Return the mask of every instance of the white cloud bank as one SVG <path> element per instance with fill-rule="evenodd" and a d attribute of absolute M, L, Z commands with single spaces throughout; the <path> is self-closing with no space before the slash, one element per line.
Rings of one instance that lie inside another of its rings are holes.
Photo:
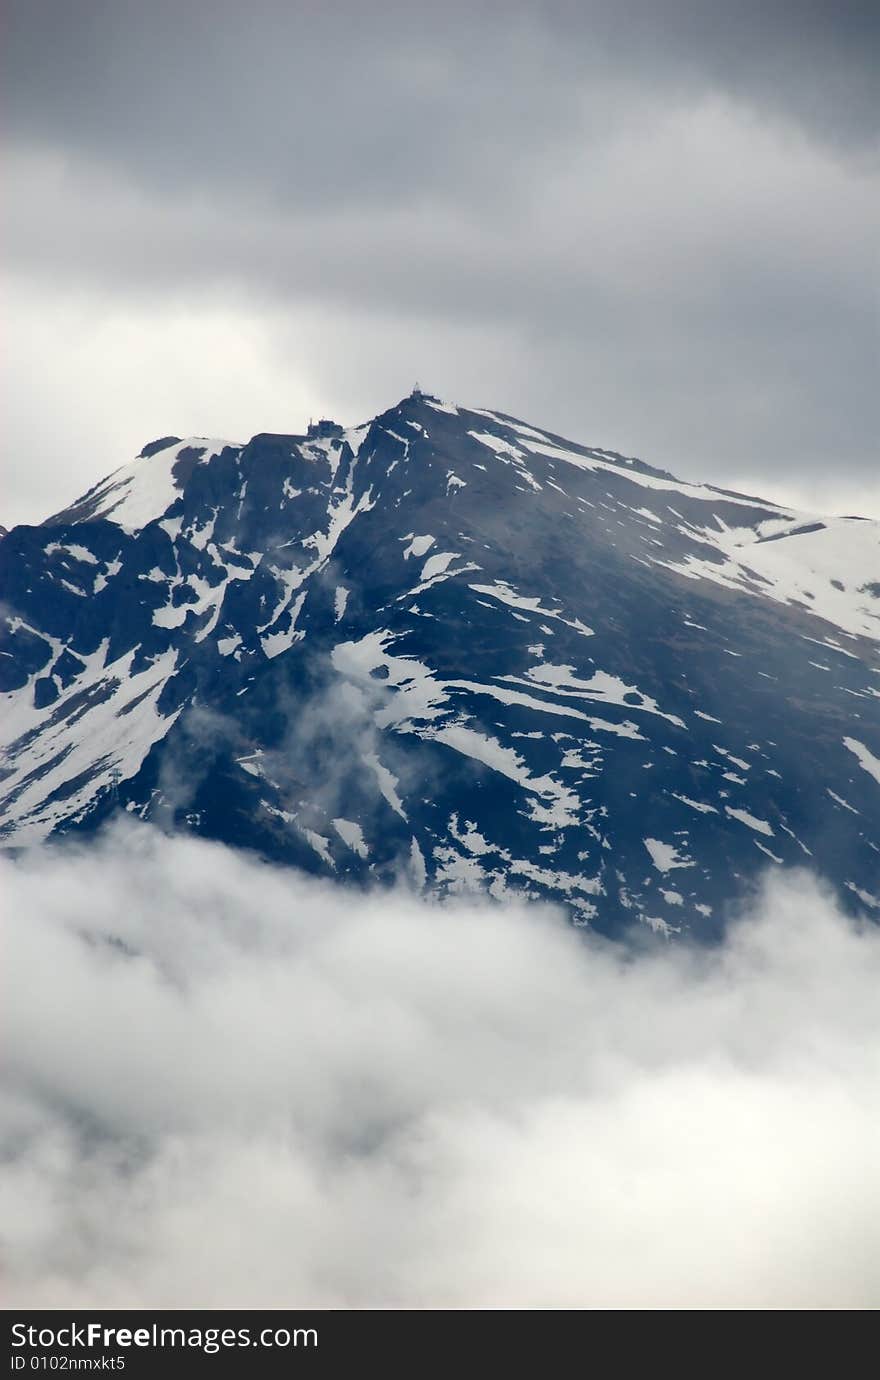
<path fill-rule="evenodd" d="M 660 1308 L 868 1308 L 880 1302 L 880 930 L 854 928 L 806 875 L 773 881 L 721 951 L 696 955 L 677 948 L 638 957 L 586 940 L 544 909 L 428 905 L 405 895 L 361 897 L 267 867 L 221 848 L 137 829 L 113 836 L 95 852 L 62 852 L 2 864 L 4 1077 L 0 1187 L 6 1307 L 362 1306 Z"/>

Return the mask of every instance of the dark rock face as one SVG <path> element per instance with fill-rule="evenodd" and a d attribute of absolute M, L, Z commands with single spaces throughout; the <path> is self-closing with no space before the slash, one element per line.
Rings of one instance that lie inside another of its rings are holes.
<path fill-rule="evenodd" d="M 417 393 L 364 426 L 346 431 L 327 423 L 313 436 L 258 435 L 245 445 L 165 438 L 42 526 L 14 528 L 0 544 L 4 758 L 0 787 L 2 843 L 16 848 L 71 830 L 94 830 L 116 810 L 255 850 L 268 858 L 359 883 L 405 877 L 433 892 L 516 889 L 566 905 L 575 920 L 613 934 L 639 921 L 660 932 L 718 933 L 727 909 L 765 867 L 807 865 L 823 875 L 851 908 L 880 916 L 880 523 L 797 514 L 758 499 L 685 483 L 628 457 L 578 446 L 499 414 L 462 409 Z"/>

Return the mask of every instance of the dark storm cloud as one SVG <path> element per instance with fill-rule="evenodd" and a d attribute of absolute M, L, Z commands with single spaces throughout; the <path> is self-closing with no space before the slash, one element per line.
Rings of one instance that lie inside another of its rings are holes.
<path fill-rule="evenodd" d="M 870 143 L 880 131 L 880 109 L 876 97 L 876 64 L 880 42 L 880 12 L 872 0 L 843 0 L 832 5 L 823 0 L 615 0 L 593 4 L 570 3 L 559 7 L 574 32 L 601 44 L 615 64 L 635 66 L 649 82 L 668 80 L 722 90 L 733 99 L 784 115 L 808 128 L 813 135 L 858 149 Z"/>
<path fill-rule="evenodd" d="M 880 112 L 871 84 L 878 48 L 877 7 L 853 3 L 713 4 L 703 0 L 479 5 L 154 3 L 13 1 L 6 20 L 7 262 L 59 310 L 75 290 L 135 319 L 183 305 L 194 320 L 215 308 L 261 320 L 276 367 L 308 381 L 304 391 L 352 419 L 390 404 L 418 374 L 440 393 L 513 411 L 588 440 L 632 451 L 698 478 L 797 481 L 827 473 L 829 459 L 871 505 L 875 456 L 877 200 L 873 184 Z M 44 371 L 47 390 L 68 364 L 61 354 Z M 157 430 L 183 430 L 178 419 L 156 416 Z M 245 407 L 238 429 L 265 425 Z M 158 369 L 152 356 L 140 382 L 149 389 Z M 99 448 L 83 478 L 92 480 L 104 461 Z M 225 416 L 203 418 L 201 430 L 219 430 Z M 122 389 L 116 406 L 140 415 Z"/>
<path fill-rule="evenodd" d="M 510 167 L 507 156 L 537 150 L 574 115 L 593 83 L 623 100 L 660 89 L 672 99 L 712 91 L 786 115 L 817 136 L 860 149 L 880 131 L 874 79 L 880 43 L 880 10 L 858 0 L 829 5 L 818 0 L 725 3 L 699 0 L 601 0 L 597 3 L 331 4 L 260 1 L 245 7 L 228 0 L 156 0 L 149 6 L 130 0 L 11 0 L 6 26 L 7 128 L 13 133 L 115 159 L 166 186 L 179 178 L 207 184 L 228 175 L 238 184 L 261 183 L 284 201 L 308 192 L 330 200 L 360 192 L 409 200 L 415 190 L 472 192 L 458 156 L 467 150 L 470 173 L 483 163 L 490 187 Z"/>

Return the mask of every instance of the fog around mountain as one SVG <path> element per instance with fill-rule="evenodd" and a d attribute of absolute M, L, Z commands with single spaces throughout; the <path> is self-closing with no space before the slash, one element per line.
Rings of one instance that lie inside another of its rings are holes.
<path fill-rule="evenodd" d="M 808 873 L 768 877 L 720 950 L 667 946 L 649 955 L 583 936 L 548 907 L 426 902 L 407 892 L 353 895 L 218 846 L 129 824 L 92 846 L 2 863 L 5 937 L 1 1037 L 6 1056 L 0 1188 L 7 1260 L 6 1306 L 102 1307 L 291 1307 L 866 1308 L 880 1299 L 880 1145 L 878 1129 L 880 930 L 845 919 Z"/>

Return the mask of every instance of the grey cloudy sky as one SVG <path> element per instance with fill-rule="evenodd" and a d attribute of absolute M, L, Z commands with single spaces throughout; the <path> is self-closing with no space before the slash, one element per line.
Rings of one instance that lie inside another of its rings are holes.
<path fill-rule="evenodd" d="M 743 486 L 807 505 L 880 514 L 877 432 L 880 105 L 872 88 L 880 45 L 880 14 L 875 3 L 753 0 L 583 0 L 579 3 L 233 3 L 229 0 L 8 0 L 4 49 L 5 230 L 4 522 L 37 520 L 137 452 L 145 440 L 169 432 L 245 437 L 260 429 L 300 430 L 312 411 L 355 422 L 395 402 L 416 380 L 444 397 L 512 412 L 576 438 L 631 453 L 687 476 Z"/>

